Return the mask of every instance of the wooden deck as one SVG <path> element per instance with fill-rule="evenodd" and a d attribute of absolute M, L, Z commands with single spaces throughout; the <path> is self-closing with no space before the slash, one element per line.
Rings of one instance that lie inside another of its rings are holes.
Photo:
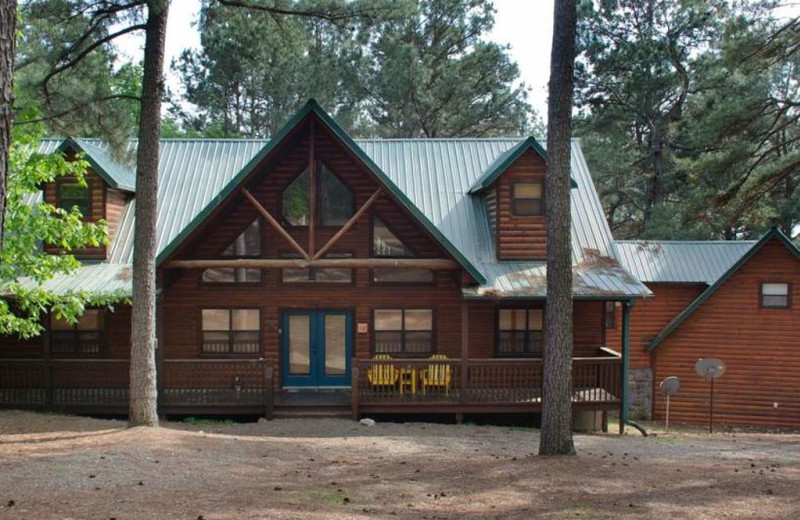
<path fill-rule="evenodd" d="M 355 418 L 367 413 L 405 414 L 448 413 L 535 413 L 541 409 L 542 359 L 458 359 L 430 360 L 426 359 L 390 360 L 356 359 L 352 360 L 352 383 L 349 394 L 351 416 Z M 17 408 L 75 413 L 110 414 L 126 414 L 128 409 L 129 362 L 125 360 L 45 359 L 0 359 L 0 408 Z M 266 360 L 159 360 L 159 411 L 164 414 L 259 415 L 271 418 L 276 405 L 286 407 L 274 387 L 273 369 Z M 573 404 L 576 408 L 602 410 L 618 409 L 621 405 L 622 365 L 619 357 L 608 356 L 573 359 Z M 377 372 L 390 375 L 387 380 L 378 381 Z M 301 393 L 292 397 L 292 403 L 304 399 Z"/>
<path fill-rule="evenodd" d="M 354 419 L 364 413 L 496 413 L 536 412 L 541 410 L 542 384 L 542 359 L 507 359 L 387 360 L 353 360 L 353 374 L 351 394 L 351 409 Z M 622 366 L 620 357 L 573 358 L 573 407 L 602 410 L 617 409 L 621 406 Z M 390 385 L 396 374 L 397 380 Z"/>
<path fill-rule="evenodd" d="M 79 413 L 128 414 L 129 360 L 17 359 L 0 360 L 0 408 L 18 408 Z M 271 417 L 273 400 L 272 368 L 265 360 L 159 360 L 159 412 L 167 414 L 256 414 Z"/>

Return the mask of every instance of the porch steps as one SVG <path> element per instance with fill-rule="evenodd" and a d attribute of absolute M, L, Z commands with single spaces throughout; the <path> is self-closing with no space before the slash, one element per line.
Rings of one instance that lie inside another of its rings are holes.
<path fill-rule="evenodd" d="M 282 418 L 341 418 L 348 419 L 351 417 L 350 408 L 346 406 L 284 406 L 274 408 L 273 417 L 277 419 Z"/>

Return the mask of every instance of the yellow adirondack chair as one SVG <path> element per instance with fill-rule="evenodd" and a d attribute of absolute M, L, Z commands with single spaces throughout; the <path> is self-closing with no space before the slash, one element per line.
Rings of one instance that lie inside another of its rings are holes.
<path fill-rule="evenodd" d="M 452 370 L 449 364 L 444 363 L 440 364 L 432 364 L 420 370 L 420 378 L 423 394 L 430 388 L 444 389 L 445 395 L 449 395 L 449 390 L 452 377 Z M 434 354 L 428 359 L 437 360 L 447 360 L 448 356 L 441 354 Z"/>
<path fill-rule="evenodd" d="M 367 379 L 372 387 L 394 387 L 398 380 L 400 374 L 397 368 L 391 364 L 377 364 L 370 367 L 367 372 Z M 374 360 L 385 360 L 392 359 L 390 355 L 382 354 L 374 356 Z"/>

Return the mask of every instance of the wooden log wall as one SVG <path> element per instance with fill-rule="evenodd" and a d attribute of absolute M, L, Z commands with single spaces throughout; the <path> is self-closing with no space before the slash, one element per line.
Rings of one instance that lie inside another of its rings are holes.
<path fill-rule="evenodd" d="M 651 363 L 650 355 L 645 348 L 646 344 L 658 334 L 667 324 L 696 299 L 707 286 L 701 283 L 684 284 L 680 283 L 647 283 L 648 288 L 654 293 L 654 297 L 636 301 L 630 315 L 630 348 L 629 357 L 631 369 L 644 369 L 649 368 Z M 621 307 L 615 307 L 615 327 L 606 330 L 606 345 L 615 350 L 621 352 L 622 311 Z"/>
<path fill-rule="evenodd" d="M 715 385 L 715 422 L 719 425 L 800 427 L 800 303 L 800 261 L 776 238 L 766 244 L 662 343 L 656 348 L 654 357 L 656 381 L 673 374 L 681 378 L 681 391 L 671 402 L 671 421 L 706 424 L 708 416 L 709 384 L 695 374 L 694 365 L 698 358 L 716 357 L 727 363 L 727 372 Z M 759 306 L 760 282 L 791 282 L 792 307 L 788 309 L 766 309 Z M 655 395 L 655 415 L 658 420 L 664 419 L 665 403 L 661 395 Z"/>
<path fill-rule="evenodd" d="M 512 198 L 513 182 L 540 182 L 544 185 L 546 166 L 544 159 L 529 149 L 495 181 L 494 186 L 489 188 L 496 190 L 497 198 L 497 220 L 496 233 L 497 255 L 500 260 L 546 260 L 546 220 L 544 216 L 513 216 L 512 211 Z"/>
<path fill-rule="evenodd" d="M 129 194 L 119 190 L 109 188 L 106 190 L 105 213 L 105 218 L 108 224 L 109 246 L 116 236 L 121 222 L 122 213 L 126 205 L 130 198 Z"/>

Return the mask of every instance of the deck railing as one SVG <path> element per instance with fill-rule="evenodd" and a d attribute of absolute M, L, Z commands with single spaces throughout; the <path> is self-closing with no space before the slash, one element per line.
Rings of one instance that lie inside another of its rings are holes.
<path fill-rule="evenodd" d="M 128 411 L 129 361 L 104 359 L 8 359 L 0 361 L 0 408 L 18 407 L 32 409 L 122 414 Z M 244 413 L 262 413 L 268 417 L 272 414 L 273 392 L 273 375 L 271 365 L 265 360 L 220 360 L 159 360 L 158 378 L 159 396 L 159 411 L 166 413 L 227 413 L 240 411 Z"/>
<path fill-rule="evenodd" d="M 353 359 L 352 364 L 352 412 L 355 417 L 362 411 L 392 413 L 536 411 L 541 407 L 542 387 L 542 359 Z M 91 359 L 0 359 L 0 409 L 11 407 L 91 413 L 126 413 L 128 408 L 129 360 Z M 273 415 L 273 368 L 267 360 L 213 359 L 173 359 L 158 361 L 159 411 L 170 414 L 215 414 L 232 413 Z M 572 401 L 577 408 L 610 409 L 621 405 L 622 364 L 618 356 L 574 358 Z"/>
<path fill-rule="evenodd" d="M 375 412 L 406 409 L 416 411 L 436 408 L 439 404 L 455 410 L 490 411 L 494 408 L 501 407 L 510 411 L 516 408 L 537 410 L 541 405 L 543 359 L 354 359 L 351 394 L 353 415 L 357 416 L 362 409 Z M 573 358 L 573 384 L 572 401 L 575 406 L 609 408 L 619 405 L 622 379 L 622 364 L 619 356 Z"/>

